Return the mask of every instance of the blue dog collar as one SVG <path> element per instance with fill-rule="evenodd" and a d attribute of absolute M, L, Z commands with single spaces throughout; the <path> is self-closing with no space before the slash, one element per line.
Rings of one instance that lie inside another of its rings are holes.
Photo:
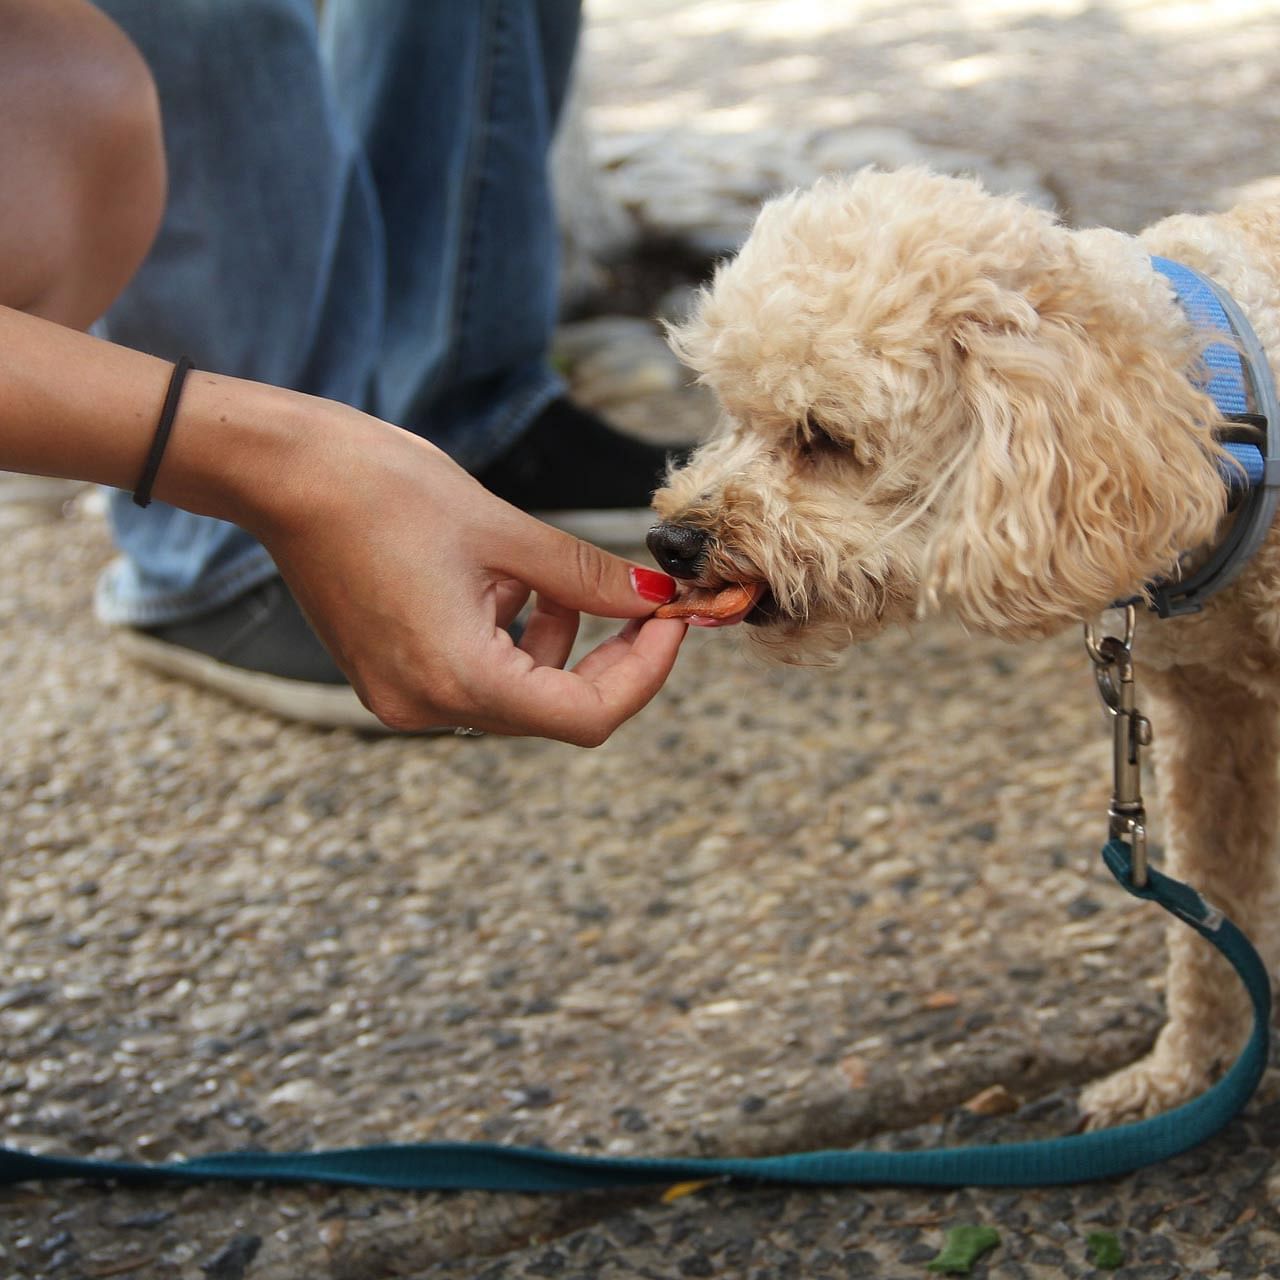
<path fill-rule="evenodd" d="M 1180 581 L 1160 581 L 1149 585 L 1149 606 L 1163 618 L 1201 611 L 1205 600 L 1232 582 L 1266 537 L 1280 503 L 1280 407 L 1271 370 L 1256 334 L 1236 302 L 1213 281 L 1191 268 L 1168 259 L 1152 257 L 1152 264 L 1170 283 L 1194 328 L 1223 334 L 1222 340 L 1207 343 L 1203 355 L 1204 376 L 1197 382 L 1214 401 L 1223 417 L 1220 438 L 1238 466 L 1224 466 L 1223 479 L 1237 500 L 1236 517 L 1224 539 L 1197 571 Z"/>

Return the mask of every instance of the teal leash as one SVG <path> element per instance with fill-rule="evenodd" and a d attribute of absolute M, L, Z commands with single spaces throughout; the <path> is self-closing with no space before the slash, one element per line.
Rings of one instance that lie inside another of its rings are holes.
<path fill-rule="evenodd" d="M 53 1157 L 0 1148 L 0 1185 L 64 1178 L 131 1183 L 218 1181 L 329 1184 L 401 1189 L 554 1192 L 611 1189 L 710 1180 L 813 1186 L 878 1185 L 1031 1187 L 1113 1178 L 1186 1151 L 1217 1133 L 1240 1112 L 1254 1092 L 1267 1064 L 1271 997 L 1269 976 L 1255 949 L 1235 925 L 1188 886 L 1150 868 L 1143 884 L 1135 884 L 1130 845 L 1113 837 L 1101 852 L 1105 863 L 1122 887 L 1138 898 L 1153 901 L 1197 931 L 1228 959 L 1249 993 L 1255 1020 L 1247 1046 L 1229 1072 L 1209 1092 L 1164 1115 L 1112 1129 L 1040 1141 L 909 1152 L 830 1150 L 758 1158 L 690 1159 L 611 1158 L 491 1144 L 444 1143 L 374 1146 L 297 1154 L 233 1152 L 162 1164 Z"/>

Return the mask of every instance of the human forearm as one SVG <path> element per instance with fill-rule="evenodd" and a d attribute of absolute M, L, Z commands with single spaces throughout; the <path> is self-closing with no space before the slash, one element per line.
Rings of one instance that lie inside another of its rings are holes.
<path fill-rule="evenodd" d="M 66 477 L 130 489 L 136 483 L 153 436 L 171 370 L 168 363 L 5 308 L 0 308 L 0 469 Z M 281 485 L 300 446 L 302 408 L 313 408 L 315 416 L 361 416 L 340 407 L 260 384 L 193 370 L 183 390 L 177 419 L 155 486 L 155 497 L 195 511 L 253 525 L 286 497 Z"/>

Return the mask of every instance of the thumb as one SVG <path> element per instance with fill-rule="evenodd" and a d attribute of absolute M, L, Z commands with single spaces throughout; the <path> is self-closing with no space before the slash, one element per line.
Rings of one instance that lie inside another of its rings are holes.
<path fill-rule="evenodd" d="M 494 566 L 569 609 L 605 617 L 628 618 L 646 616 L 676 595 L 676 581 L 664 573 L 628 561 L 513 509 L 513 514 L 520 517 L 521 527 L 500 546 Z"/>

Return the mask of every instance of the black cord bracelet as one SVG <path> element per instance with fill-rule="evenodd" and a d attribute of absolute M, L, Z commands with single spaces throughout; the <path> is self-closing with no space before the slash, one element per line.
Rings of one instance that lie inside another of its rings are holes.
<path fill-rule="evenodd" d="M 133 502 L 140 507 L 146 508 L 151 502 L 151 493 L 172 428 L 185 378 L 194 366 L 189 357 L 181 356 L 175 364 L 149 453 L 133 494 Z"/>

